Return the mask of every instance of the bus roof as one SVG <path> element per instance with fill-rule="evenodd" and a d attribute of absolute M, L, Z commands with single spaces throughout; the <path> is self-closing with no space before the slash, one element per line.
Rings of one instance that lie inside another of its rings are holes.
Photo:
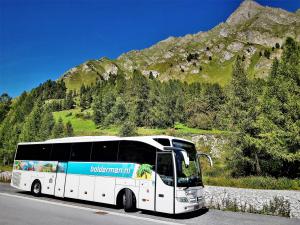
<path fill-rule="evenodd" d="M 158 144 L 160 148 L 162 145 L 155 141 L 154 139 L 159 138 L 165 138 L 171 140 L 175 139 L 178 140 L 187 141 L 185 142 L 194 143 L 190 141 L 185 139 L 164 135 L 155 135 L 153 136 L 140 136 L 128 137 L 108 136 L 87 136 L 67 137 L 63 138 L 51 139 L 41 142 L 23 142 L 19 143 L 19 145 L 38 144 L 45 144 L 64 143 L 68 143 L 89 142 L 111 141 L 131 140 L 140 141 L 146 142 L 157 147 L 157 143 Z"/>

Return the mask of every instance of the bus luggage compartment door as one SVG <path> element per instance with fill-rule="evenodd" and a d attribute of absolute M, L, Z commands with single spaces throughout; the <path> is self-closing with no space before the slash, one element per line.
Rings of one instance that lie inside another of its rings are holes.
<path fill-rule="evenodd" d="M 67 169 L 68 163 L 66 162 L 58 162 L 56 174 L 55 190 L 54 195 L 58 197 L 64 197 L 65 186 L 66 178 Z"/>

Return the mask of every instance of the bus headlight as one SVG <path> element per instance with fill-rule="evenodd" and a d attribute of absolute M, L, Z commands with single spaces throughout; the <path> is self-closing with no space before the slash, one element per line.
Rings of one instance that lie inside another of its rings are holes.
<path fill-rule="evenodd" d="M 189 202 L 187 197 L 178 197 L 176 198 L 178 202 L 186 203 Z"/>

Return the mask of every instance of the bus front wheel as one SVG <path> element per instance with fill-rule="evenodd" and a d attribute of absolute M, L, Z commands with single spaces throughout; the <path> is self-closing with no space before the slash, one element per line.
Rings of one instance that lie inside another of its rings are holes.
<path fill-rule="evenodd" d="M 32 195 L 36 196 L 40 196 L 41 194 L 41 187 L 42 189 L 41 182 L 39 180 L 35 180 L 32 185 L 31 190 Z"/>
<path fill-rule="evenodd" d="M 127 189 L 125 189 L 125 191 L 123 195 L 123 206 L 125 211 L 127 212 L 131 212 L 135 210 L 136 208 L 136 199 L 134 194 L 131 190 Z"/>

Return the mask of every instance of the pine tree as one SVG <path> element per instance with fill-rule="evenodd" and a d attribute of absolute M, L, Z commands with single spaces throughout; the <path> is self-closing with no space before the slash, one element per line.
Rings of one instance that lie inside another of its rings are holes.
<path fill-rule="evenodd" d="M 123 122 L 127 119 L 128 115 L 127 109 L 126 108 L 126 104 L 124 100 L 120 97 L 117 97 L 115 104 L 111 109 L 111 113 L 106 117 L 104 124 L 108 125 L 113 124 L 119 124 Z"/>
<path fill-rule="evenodd" d="M 101 125 L 99 124 L 103 123 L 105 117 L 105 113 L 103 107 L 102 93 L 101 93 L 94 99 L 94 103 L 92 108 L 93 110 L 93 121 L 94 121 L 96 125 Z"/>
<path fill-rule="evenodd" d="M 64 109 L 69 110 L 69 109 L 73 109 L 75 104 L 74 100 L 73 99 L 73 93 L 71 90 L 66 96 L 66 98 L 64 100 Z"/>
<path fill-rule="evenodd" d="M 6 93 L 3 93 L 0 97 L 0 122 L 3 121 L 3 120 L 8 112 L 9 112 L 10 108 L 12 101 L 11 103 L 12 98 Z"/>
<path fill-rule="evenodd" d="M 130 81 L 129 86 L 130 86 L 129 93 L 130 102 L 129 103 L 130 115 L 131 121 L 136 122 L 134 123 L 138 126 L 142 126 L 146 123 L 149 110 L 148 100 L 149 92 L 149 84 L 147 78 L 141 74 L 141 72 L 137 70 L 136 69 L 133 73 L 133 77 Z"/>
<path fill-rule="evenodd" d="M 225 119 L 222 123 L 226 123 L 228 128 L 231 130 L 236 130 L 243 120 L 246 118 L 247 112 L 250 106 L 251 93 L 250 88 L 250 83 L 247 77 L 247 75 L 244 69 L 243 63 L 240 57 L 238 56 L 235 63 L 233 67 L 232 79 L 230 83 L 229 88 L 228 101 L 224 109 L 222 114 Z"/>
<path fill-rule="evenodd" d="M 39 135 L 39 139 L 41 140 L 45 140 L 50 138 L 51 137 L 53 128 L 55 124 L 55 121 L 51 112 L 49 108 L 45 109 L 41 117 L 41 121 L 40 128 L 38 133 Z"/>
<path fill-rule="evenodd" d="M 262 100 L 262 112 L 258 124 L 261 131 L 262 142 L 262 146 L 266 160 L 265 161 L 265 169 L 266 173 L 276 176 L 300 177 L 300 140 L 299 136 L 300 126 L 300 109 L 299 105 L 300 93 L 300 84 L 299 80 L 300 74 L 300 46 L 292 38 L 287 38 L 285 43 L 281 61 L 275 60 L 272 67 L 271 75 L 267 81 L 267 90 L 264 94 Z"/>
<path fill-rule="evenodd" d="M 105 119 L 109 114 L 111 112 L 111 108 L 114 106 L 116 99 L 114 86 L 108 82 L 99 83 L 98 84 L 98 89 L 92 106 L 93 112 L 93 118 L 94 122 L 98 125 L 102 125 L 104 123 Z"/>
<path fill-rule="evenodd" d="M 54 95 L 53 98 L 58 99 L 64 99 L 66 96 L 66 88 L 65 84 L 63 80 L 59 80 L 61 81 L 57 81 L 55 87 L 55 89 L 53 91 Z"/>
<path fill-rule="evenodd" d="M 70 137 L 74 136 L 74 131 L 72 125 L 70 121 L 69 120 L 66 124 L 65 129 L 65 136 Z"/>
<path fill-rule="evenodd" d="M 299 120 L 300 110 L 299 104 L 300 94 L 300 87 L 298 82 L 298 78 L 300 73 L 300 48 L 298 44 L 291 39 L 287 39 L 284 49 L 282 58 L 279 62 L 276 58 L 273 63 L 271 72 L 266 82 L 265 88 L 260 86 L 259 92 L 256 83 L 252 88 L 256 97 L 251 97 L 256 101 L 250 101 L 249 106 L 246 112 L 246 116 L 239 126 L 239 134 L 234 143 L 236 151 L 232 160 L 232 166 L 233 170 L 236 175 L 269 175 L 277 177 L 281 176 L 292 177 L 300 177 L 300 140 L 299 136 L 300 126 Z"/>
<path fill-rule="evenodd" d="M 34 141 L 38 141 L 39 139 L 39 135 L 41 120 L 41 115 L 42 111 L 41 108 L 41 104 L 39 101 L 34 107 L 32 110 L 32 111 L 25 120 L 20 136 L 20 140 L 24 142 Z"/>
<path fill-rule="evenodd" d="M 56 124 L 55 122 L 55 124 L 52 131 L 52 135 L 55 139 L 56 138 L 64 137 L 65 132 L 64 131 L 64 126 L 61 116 Z"/>

